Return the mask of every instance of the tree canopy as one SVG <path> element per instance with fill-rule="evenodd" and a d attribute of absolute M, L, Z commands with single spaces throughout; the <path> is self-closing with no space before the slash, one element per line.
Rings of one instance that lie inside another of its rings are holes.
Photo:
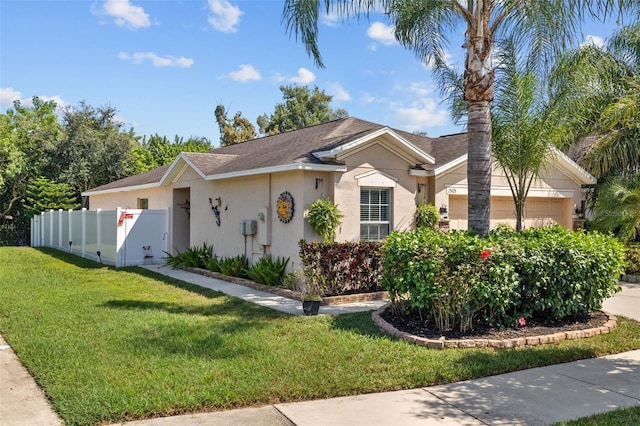
<path fill-rule="evenodd" d="M 163 165 L 170 164 L 182 152 L 206 152 L 212 149 L 210 142 L 206 138 L 200 137 L 191 137 L 185 141 L 183 137 L 175 136 L 173 142 L 165 136 L 154 134 L 147 139 L 145 135 L 142 140 L 132 151 L 133 159 L 133 174 L 136 174 L 151 170 Z"/>
<path fill-rule="evenodd" d="M 332 97 L 316 86 L 312 90 L 308 86 L 288 85 L 280 87 L 284 102 L 276 104 L 274 112 L 270 115 L 264 114 L 258 117 L 257 121 L 261 134 L 273 135 L 314 125 L 341 118 L 349 117 L 347 111 L 343 109 L 334 109 L 330 107 Z"/>
<path fill-rule="evenodd" d="M 257 137 L 257 134 L 254 125 L 247 119 L 242 117 L 242 113 L 238 111 L 233 118 L 228 118 L 226 110 L 223 105 L 217 105 L 215 111 L 215 115 L 220 131 L 220 138 L 221 146 L 226 146 L 253 139 Z"/>

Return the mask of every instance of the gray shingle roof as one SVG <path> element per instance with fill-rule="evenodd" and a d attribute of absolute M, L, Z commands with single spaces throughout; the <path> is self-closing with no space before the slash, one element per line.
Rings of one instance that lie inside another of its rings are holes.
<path fill-rule="evenodd" d="M 224 147 L 217 148 L 207 153 L 184 153 L 185 157 L 207 176 L 219 174 L 232 173 L 291 164 L 336 164 L 321 160 L 312 155 L 312 152 L 327 151 L 381 129 L 385 126 L 353 117 L 349 117 L 280 134 L 260 138 Z M 435 158 L 437 164 L 431 165 L 426 169 L 437 168 L 465 154 L 467 150 L 467 134 L 459 134 L 435 138 L 424 137 L 400 130 L 391 129 L 417 147 Z M 155 183 L 159 183 L 169 166 L 163 166 L 157 169 L 124 179 L 87 191 L 92 192 Z"/>

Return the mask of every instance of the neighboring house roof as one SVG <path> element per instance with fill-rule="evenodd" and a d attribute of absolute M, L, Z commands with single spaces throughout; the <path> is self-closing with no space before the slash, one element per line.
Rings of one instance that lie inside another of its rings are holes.
<path fill-rule="evenodd" d="M 352 117 L 348 117 L 280 134 L 260 138 L 216 149 L 206 153 L 183 153 L 170 165 L 163 166 L 145 173 L 123 179 L 83 192 L 87 196 L 133 189 L 149 188 L 169 184 L 188 167 L 193 168 L 204 180 L 212 180 L 291 170 L 347 171 L 342 162 L 343 157 L 382 137 L 389 147 L 415 165 L 414 171 L 419 175 L 438 175 L 465 161 L 467 152 L 467 133 L 431 138 L 422 136 Z"/>

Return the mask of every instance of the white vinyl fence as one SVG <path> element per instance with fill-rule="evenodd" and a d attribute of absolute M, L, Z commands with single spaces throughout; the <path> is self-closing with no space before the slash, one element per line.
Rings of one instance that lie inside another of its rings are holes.
<path fill-rule="evenodd" d="M 120 209 L 115 210 L 103 211 L 75 210 L 63 210 L 44 212 L 31 219 L 31 246 L 36 247 L 51 247 L 106 264 L 118 267 L 147 264 L 162 263 L 168 246 L 169 228 L 169 209 L 159 210 Z"/>

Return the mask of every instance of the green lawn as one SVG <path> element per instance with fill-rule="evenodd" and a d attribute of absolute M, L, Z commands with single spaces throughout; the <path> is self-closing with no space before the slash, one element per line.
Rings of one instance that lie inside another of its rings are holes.
<path fill-rule="evenodd" d="M 590 416 L 578 419 L 572 421 L 556 423 L 554 426 L 623 426 L 640 425 L 640 406 L 634 406 L 632 407 L 624 408 L 605 413 Z"/>
<path fill-rule="evenodd" d="M 588 339 L 516 350 L 467 349 L 463 350 L 434 350 L 389 338 L 375 327 L 368 312 L 338 316 L 298 317 L 278 312 L 136 268 L 117 270 L 52 250 L 0 247 L 0 331 L 50 398 L 56 410 L 69 425 L 120 421 L 182 413 L 402 389 L 446 383 L 640 348 L 640 323 L 622 319 L 616 332 Z"/>

